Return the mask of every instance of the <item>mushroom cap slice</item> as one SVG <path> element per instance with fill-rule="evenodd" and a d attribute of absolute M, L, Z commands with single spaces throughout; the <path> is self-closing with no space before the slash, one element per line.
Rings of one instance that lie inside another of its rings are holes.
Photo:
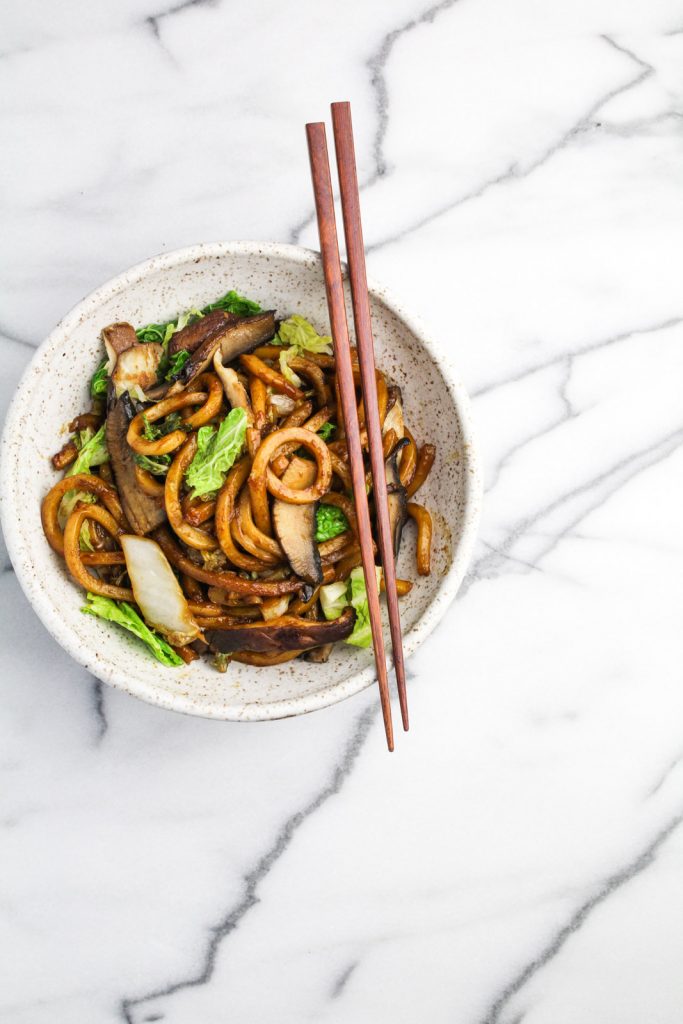
<path fill-rule="evenodd" d="M 147 495 L 138 485 L 135 470 L 134 452 L 128 444 L 126 437 L 130 421 L 136 413 L 127 392 L 121 398 L 113 402 L 108 412 L 105 430 L 105 439 L 111 462 L 111 466 L 123 508 L 127 519 L 134 532 L 139 535 L 146 535 L 167 520 L 163 499 Z"/>
<path fill-rule="evenodd" d="M 408 438 L 404 438 L 397 443 L 392 452 L 385 461 L 385 468 L 388 498 L 388 505 L 392 542 L 395 558 L 398 558 L 402 533 L 407 517 L 407 498 L 405 489 L 401 483 L 397 462 L 399 452 L 409 443 Z"/>
<path fill-rule="evenodd" d="M 182 350 L 193 352 L 210 337 L 238 320 L 237 316 L 222 310 L 214 310 L 206 315 L 193 321 L 180 330 L 173 334 L 169 344 L 169 354 L 173 355 Z"/>
<path fill-rule="evenodd" d="M 216 352 L 220 348 L 222 355 L 222 361 L 225 366 L 236 358 L 272 338 L 275 332 L 275 320 L 274 311 L 269 311 L 250 317 L 237 319 L 233 317 L 226 323 L 218 324 L 204 339 L 192 353 L 189 359 L 177 375 L 169 393 L 174 393 L 180 390 L 206 369 L 213 359 Z"/>
<path fill-rule="evenodd" d="M 272 339 L 276 330 L 275 310 L 262 312 L 250 317 L 242 318 L 221 337 L 221 352 L 224 365 L 229 364 L 240 355 L 250 352 L 254 348 Z"/>
<path fill-rule="evenodd" d="M 118 356 L 127 349 L 138 343 L 137 335 L 133 326 L 127 322 L 118 322 L 102 328 L 101 336 L 110 358 Z"/>
<path fill-rule="evenodd" d="M 238 651 L 249 651 L 265 653 L 277 653 L 296 650 L 306 650 L 344 639 L 352 633 L 355 617 L 355 611 L 349 607 L 337 619 L 330 621 L 316 621 L 292 615 L 286 615 L 268 622 L 241 623 L 219 629 L 209 629 L 204 632 L 212 651 L 223 653 Z"/>
<path fill-rule="evenodd" d="M 304 659 L 312 663 L 324 664 L 328 661 L 333 648 L 333 643 L 322 644 L 320 647 L 310 649 L 304 656 Z"/>
<path fill-rule="evenodd" d="M 317 502 L 299 505 L 292 504 L 276 499 L 273 505 L 273 524 L 280 544 L 294 572 L 308 583 L 315 585 L 321 584 L 323 578 L 322 565 L 315 537 Z M 290 463 L 282 478 L 283 483 L 295 489 L 303 489 L 312 485 L 317 473 L 317 467 L 315 462 L 295 456 Z"/>

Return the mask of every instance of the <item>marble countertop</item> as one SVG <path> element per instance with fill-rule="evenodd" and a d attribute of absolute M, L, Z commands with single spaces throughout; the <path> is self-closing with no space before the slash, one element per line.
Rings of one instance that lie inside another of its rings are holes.
<path fill-rule="evenodd" d="M 374 689 L 327 711 L 283 722 L 233 725 L 186 718 L 147 706 L 99 684 L 55 645 L 32 613 L 4 555 L 0 583 L 2 823 L 0 1019 L 15 1024 L 224 1024 L 379 1024 L 680 1024 L 683 1008 L 683 692 L 680 637 L 683 301 L 680 266 L 683 219 L 683 8 L 670 0 L 552 2 L 480 0 L 302 3 L 123 0 L 92 4 L 14 4 L 4 10 L 0 70 L 3 154 L 0 391 L 3 411 L 33 350 L 64 312 L 96 285 L 154 252 L 208 239 L 271 239 L 316 244 L 303 124 L 326 114 L 329 100 L 349 98 L 354 107 L 370 273 L 390 286 L 451 350 L 472 396 L 486 474 L 485 508 L 476 555 L 458 599 L 435 634 L 410 662 L 411 731 L 391 757 L 385 752 Z"/>

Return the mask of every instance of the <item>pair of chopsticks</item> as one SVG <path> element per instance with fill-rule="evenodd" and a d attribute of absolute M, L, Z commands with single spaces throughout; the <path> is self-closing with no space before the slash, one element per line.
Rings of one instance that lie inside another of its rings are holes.
<path fill-rule="evenodd" d="M 379 546 L 388 605 L 391 638 L 403 727 L 409 729 L 404 660 L 383 452 L 383 444 L 377 397 L 374 352 L 350 103 L 340 102 L 331 104 L 334 135 L 357 347 L 379 536 Z M 382 711 L 388 748 L 394 750 L 393 729 L 379 599 L 376 580 L 372 537 L 354 382 L 325 125 L 319 122 L 306 124 L 306 129 L 329 315 L 336 359 L 336 370 L 348 448 L 363 567 L 369 606 L 372 637 Z"/>

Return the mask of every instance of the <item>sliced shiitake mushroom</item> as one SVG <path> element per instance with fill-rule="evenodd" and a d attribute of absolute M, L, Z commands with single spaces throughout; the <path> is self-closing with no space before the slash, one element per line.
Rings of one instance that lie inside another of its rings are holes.
<path fill-rule="evenodd" d="M 394 556 L 398 558 L 402 533 L 407 517 L 407 499 L 405 489 L 401 483 L 397 462 L 397 458 L 400 452 L 409 442 L 407 438 L 403 438 L 398 442 L 390 455 L 385 462 L 385 469 L 387 486 L 389 515 Z"/>
<path fill-rule="evenodd" d="M 273 524 L 279 541 L 294 572 L 308 583 L 315 585 L 322 583 L 323 576 L 321 560 L 315 539 L 317 502 L 299 505 L 293 504 L 278 499 L 273 503 L 272 516 Z M 306 488 L 312 485 L 317 475 L 317 463 L 295 456 L 281 478 L 283 483 L 298 490 Z"/>
<path fill-rule="evenodd" d="M 204 631 L 207 640 L 213 652 L 228 653 L 235 651 L 248 651 L 274 653 L 315 648 L 344 639 L 352 632 L 356 614 L 352 608 L 346 608 L 340 617 L 331 621 L 315 621 L 288 614 L 268 622 L 248 622 Z"/>
<path fill-rule="evenodd" d="M 106 422 L 105 435 L 106 445 L 109 452 L 112 470 L 126 518 L 136 534 L 145 535 L 167 520 L 163 499 L 150 496 L 141 489 L 137 481 L 135 469 L 134 452 L 127 443 L 126 437 L 129 425 L 136 412 L 130 397 L 126 391 L 122 397 L 114 401 L 109 410 Z"/>
<path fill-rule="evenodd" d="M 169 344 L 169 354 L 173 355 L 182 350 L 192 353 L 209 338 L 219 333 L 227 326 L 237 321 L 238 317 L 223 310 L 214 310 L 206 315 L 193 321 L 180 330 L 173 334 Z"/>
<path fill-rule="evenodd" d="M 275 318 L 274 311 L 267 311 L 251 317 L 237 319 L 233 318 L 228 322 L 218 323 L 193 351 L 189 359 L 175 377 L 170 393 L 173 393 L 188 384 L 207 368 L 220 348 L 223 364 L 227 365 L 240 355 L 245 353 L 272 338 L 275 332 Z"/>
<path fill-rule="evenodd" d="M 312 663 L 323 664 L 328 661 L 334 645 L 332 643 L 328 643 L 316 648 L 310 649 L 304 656 L 305 660 Z"/>
<path fill-rule="evenodd" d="M 262 312 L 250 317 L 242 318 L 222 336 L 221 343 L 222 360 L 225 366 L 241 355 L 250 352 L 256 347 L 272 339 L 276 331 L 275 310 Z"/>
<path fill-rule="evenodd" d="M 117 356 L 134 345 L 138 343 L 137 335 L 133 326 L 127 322 L 118 322 L 102 328 L 101 336 L 108 354 L 111 358 Z"/>

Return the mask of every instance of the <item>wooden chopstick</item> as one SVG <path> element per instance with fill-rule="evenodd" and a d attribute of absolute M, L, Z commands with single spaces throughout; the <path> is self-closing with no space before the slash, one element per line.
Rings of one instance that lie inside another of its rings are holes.
<path fill-rule="evenodd" d="M 336 359 L 336 369 L 349 457 L 362 560 L 367 592 L 376 669 L 387 744 L 390 751 L 394 749 L 393 730 L 386 663 L 373 550 L 372 531 L 368 505 L 350 348 L 329 161 L 325 127 L 324 123 L 308 123 L 306 130 L 329 315 Z"/>
<path fill-rule="evenodd" d="M 379 536 L 379 546 L 384 575 L 394 661 L 403 727 L 407 732 L 409 723 L 402 638 L 396 581 L 395 561 L 389 514 L 382 434 L 380 422 L 376 386 L 376 375 L 370 305 L 367 282 L 363 236 L 350 104 L 346 101 L 331 104 L 334 134 L 355 328 L 359 361 Z"/>

